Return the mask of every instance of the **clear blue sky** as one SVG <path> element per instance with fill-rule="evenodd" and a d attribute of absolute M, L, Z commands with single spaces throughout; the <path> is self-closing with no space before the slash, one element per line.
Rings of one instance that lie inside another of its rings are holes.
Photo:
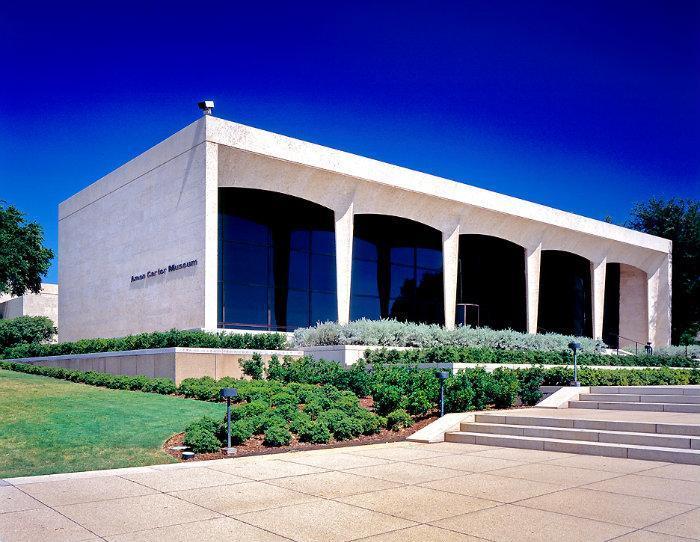
<path fill-rule="evenodd" d="M 47 245 L 57 249 L 57 203 L 199 117 L 196 101 L 213 98 L 220 117 L 461 181 L 600 219 L 608 215 L 623 223 L 633 203 L 653 196 L 699 197 L 700 191 L 700 2 L 696 0 L 439 2 L 326 2 L 320 3 L 170 2 L 149 8 L 150 2 L 15 3 L 4 7 L 0 19 L 0 198 L 19 207 L 45 227 Z M 55 264 L 46 279 L 57 281 Z"/>

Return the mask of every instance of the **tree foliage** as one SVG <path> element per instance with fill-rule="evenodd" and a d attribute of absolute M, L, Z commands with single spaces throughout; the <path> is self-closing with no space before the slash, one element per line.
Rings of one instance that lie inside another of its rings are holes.
<path fill-rule="evenodd" d="M 636 204 L 631 213 L 631 217 L 626 226 L 639 231 L 669 239 L 673 242 L 672 253 L 672 285 L 673 291 L 672 314 L 672 342 L 677 345 L 684 332 L 687 336 L 689 330 L 697 328 L 700 322 L 700 202 L 692 199 L 679 199 L 673 198 L 668 200 L 653 198 L 646 202 Z"/>
<path fill-rule="evenodd" d="M 27 291 L 38 293 L 41 289 L 41 278 L 46 275 L 54 255 L 53 251 L 43 246 L 43 229 L 37 222 L 26 222 L 24 214 L 15 207 L 0 201 L 0 293 L 9 293 L 15 296 L 21 296 Z"/>
<path fill-rule="evenodd" d="M 0 320 L 0 354 L 6 348 L 21 344 L 30 344 L 41 343 L 51 339 L 56 333 L 56 329 L 51 319 L 44 316 L 23 316 L 19 317 Z"/>

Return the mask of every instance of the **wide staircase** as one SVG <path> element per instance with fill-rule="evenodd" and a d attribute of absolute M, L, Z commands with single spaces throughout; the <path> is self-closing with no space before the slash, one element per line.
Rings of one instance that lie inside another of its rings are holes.
<path fill-rule="evenodd" d="M 569 401 L 568 408 L 550 409 L 541 408 L 521 409 L 476 414 L 473 421 L 462 421 L 459 431 L 445 434 L 446 441 L 606 456 L 694 464 L 700 464 L 700 386 L 614 387 L 590 387 L 590 392 L 580 394 L 576 400 Z"/>

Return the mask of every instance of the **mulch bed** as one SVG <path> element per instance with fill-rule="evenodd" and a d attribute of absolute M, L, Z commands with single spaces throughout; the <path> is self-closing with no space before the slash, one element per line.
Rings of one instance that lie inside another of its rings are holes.
<path fill-rule="evenodd" d="M 272 447 L 263 445 L 263 435 L 256 435 L 241 445 L 235 446 L 236 450 L 235 456 L 231 456 L 220 453 L 196 454 L 193 459 L 186 461 L 202 461 L 234 457 L 273 454 L 295 451 L 301 451 L 332 448 L 338 448 L 362 445 L 386 443 L 402 441 L 412 434 L 426 426 L 439 417 L 437 412 L 432 412 L 416 419 L 416 423 L 411 427 L 396 431 L 383 429 L 378 433 L 371 435 L 363 435 L 355 439 L 340 441 L 332 440 L 326 444 L 300 443 L 294 434 L 291 442 L 288 446 Z M 182 451 L 170 450 L 171 446 L 183 446 L 184 433 L 178 433 L 166 441 L 163 446 L 163 451 L 182 462 Z"/>

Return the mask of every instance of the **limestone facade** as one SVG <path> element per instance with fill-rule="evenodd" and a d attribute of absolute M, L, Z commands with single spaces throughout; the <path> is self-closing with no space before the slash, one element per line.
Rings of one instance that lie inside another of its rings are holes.
<path fill-rule="evenodd" d="M 620 334 L 641 342 L 648 340 L 659 346 L 670 343 L 671 275 L 671 241 L 497 193 L 209 116 L 203 117 L 62 203 L 59 208 L 60 340 L 115 336 L 145 331 L 184 328 L 217 329 L 218 191 L 220 187 L 254 188 L 296 196 L 333 210 L 335 218 L 338 321 L 349 320 L 354 216 L 360 214 L 392 215 L 425 224 L 442 232 L 445 325 L 454 326 L 459 235 L 480 234 L 506 239 L 522 247 L 525 260 L 527 330 L 537 331 L 541 251 L 554 250 L 570 252 L 586 258 L 591 264 L 591 311 L 594 336 L 601 337 L 606 264 L 618 262 L 621 266 Z M 171 271 L 169 266 L 196 261 L 195 265 Z"/>

